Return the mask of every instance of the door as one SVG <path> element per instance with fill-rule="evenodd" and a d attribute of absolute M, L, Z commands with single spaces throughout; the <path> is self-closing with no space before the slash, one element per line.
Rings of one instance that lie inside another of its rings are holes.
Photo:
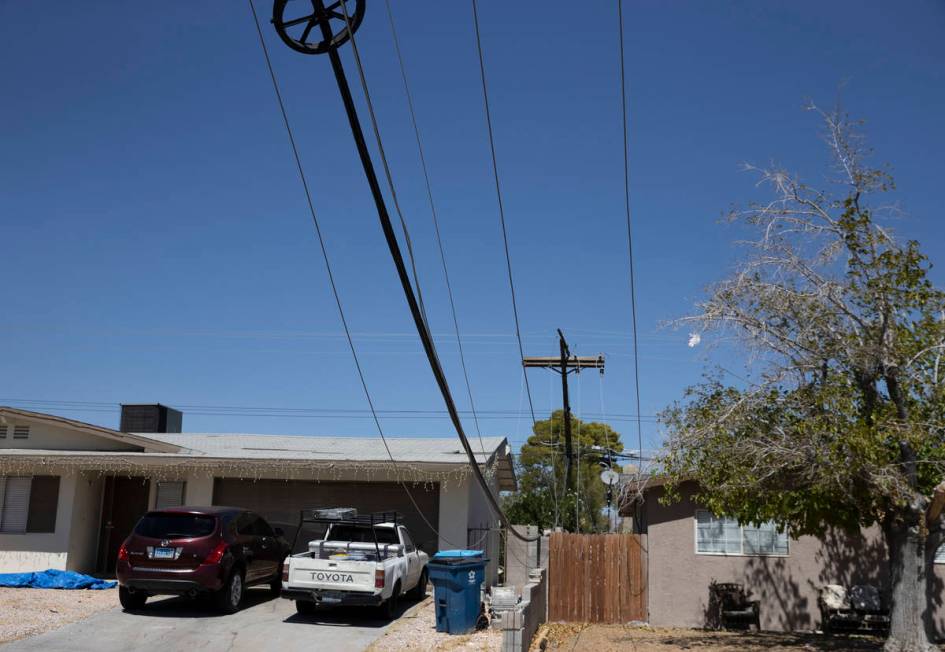
<path fill-rule="evenodd" d="M 257 543 L 257 558 L 259 562 L 259 569 L 262 578 L 271 578 L 279 573 L 279 565 L 282 560 L 281 555 L 281 546 L 276 539 L 274 532 L 265 520 L 254 514 L 255 519 L 253 528 Z"/>
<path fill-rule="evenodd" d="M 415 586 L 422 571 L 422 564 L 416 547 L 413 543 L 406 528 L 399 527 L 401 539 L 404 545 L 404 552 L 407 562 L 407 575 L 404 582 L 404 590 L 407 590 Z"/>
<path fill-rule="evenodd" d="M 147 512 L 150 493 L 150 480 L 143 477 L 117 477 L 111 476 L 105 478 L 102 508 L 102 525 L 100 539 L 98 569 L 109 574 L 114 572 L 119 548 L 130 533 L 139 519 Z"/>
<path fill-rule="evenodd" d="M 262 576 L 265 563 L 261 556 L 262 550 L 256 532 L 256 526 L 257 516 L 249 512 L 243 512 L 238 516 L 236 524 L 236 543 L 241 549 L 246 568 L 245 583 L 250 584 L 255 582 Z"/>

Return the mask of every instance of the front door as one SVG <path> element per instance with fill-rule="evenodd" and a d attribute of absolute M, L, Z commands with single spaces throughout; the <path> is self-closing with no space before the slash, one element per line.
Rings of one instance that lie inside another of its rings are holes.
<path fill-rule="evenodd" d="M 102 525 L 99 550 L 98 569 L 109 574 L 114 573 L 119 547 L 131 532 L 137 522 L 148 510 L 150 491 L 150 480 L 143 477 L 117 477 L 111 476 L 105 478 L 102 514 Z"/>

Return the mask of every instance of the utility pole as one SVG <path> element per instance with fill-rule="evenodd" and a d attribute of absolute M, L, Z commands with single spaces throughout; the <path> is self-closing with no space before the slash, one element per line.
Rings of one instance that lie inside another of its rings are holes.
<path fill-rule="evenodd" d="M 524 357 L 522 365 L 526 368 L 538 367 L 550 369 L 561 374 L 564 420 L 566 470 L 565 477 L 565 494 L 573 489 L 573 462 L 574 454 L 572 442 L 571 415 L 568 386 L 568 374 L 572 372 L 579 373 L 582 368 L 597 368 L 603 375 L 605 362 L 602 355 L 581 357 L 572 355 L 562 331 L 558 328 L 559 342 L 559 356 Z"/>

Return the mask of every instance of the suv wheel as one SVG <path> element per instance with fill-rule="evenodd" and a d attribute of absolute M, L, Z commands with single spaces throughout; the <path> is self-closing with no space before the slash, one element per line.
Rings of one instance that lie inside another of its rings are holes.
<path fill-rule="evenodd" d="M 119 586 L 119 600 L 121 605 L 125 611 L 132 611 L 140 609 L 144 606 L 147 599 L 147 594 L 140 592 L 132 592 L 127 588 L 123 586 Z"/>
<path fill-rule="evenodd" d="M 231 614 L 238 611 L 242 601 L 244 588 L 243 577 L 239 569 L 235 568 L 231 573 L 227 581 L 221 589 L 216 593 L 217 606 L 225 613 Z"/>

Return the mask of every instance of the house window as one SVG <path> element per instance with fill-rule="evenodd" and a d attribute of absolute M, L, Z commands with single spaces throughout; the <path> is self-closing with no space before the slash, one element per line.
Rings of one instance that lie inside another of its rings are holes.
<path fill-rule="evenodd" d="M 13 439 L 27 439 L 29 436 L 29 425 L 15 425 L 13 431 Z"/>
<path fill-rule="evenodd" d="M 0 533 L 54 533 L 58 506 L 59 476 L 0 476 Z"/>
<path fill-rule="evenodd" d="M 945 564 L 945 544 L 942 544 L 936 551 L 934 561 L 937 564 Z"/>
<path fill-rule="evenodd" d="M 3 424 L 0 424 L 0 439 L 6 439 L 7 435 L 7 425 Z"/>
<path fill-rule="evenodd" d="M 783 556 L 788 554 L 788 537 L 786 532 L 779 532 L 774 523 L 770 522 L 759 525 L 743 525 L 733 518 L 716 516 L 707 510 L 697 510 L 695 517 L 695 546 L 697 554 L 738 555 L 768 555 Z"/>
<path fill-rule="evenodd" d="M 156 496 L 155 509 L 159 510 L 167 508 L 180 506 L 184 504 L 185 487 L 186 483 L 182 481 L 166 481 L 157 483 L 157 492 Z"/>

